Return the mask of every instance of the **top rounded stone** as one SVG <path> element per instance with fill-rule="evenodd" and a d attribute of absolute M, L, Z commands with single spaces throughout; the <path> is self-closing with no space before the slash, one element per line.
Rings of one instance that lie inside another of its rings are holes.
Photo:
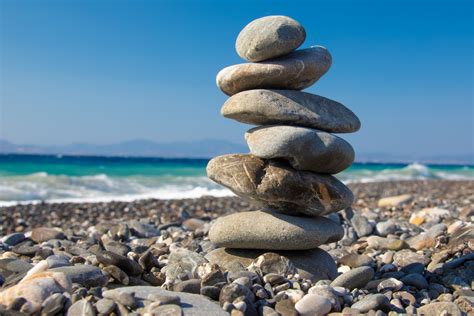
<path fill-rule="evenodd" d="M 306 33 L 304 29 L 297 21 L 285 16 L 267 16 L 255 20 L 249 23 L 239 34 L 236 41 L 236 50 L 239 56 L 251 62 L 256 62 L 285 55 L 291 52 L 300 46 L 304 41 L 306 37 Z"/>

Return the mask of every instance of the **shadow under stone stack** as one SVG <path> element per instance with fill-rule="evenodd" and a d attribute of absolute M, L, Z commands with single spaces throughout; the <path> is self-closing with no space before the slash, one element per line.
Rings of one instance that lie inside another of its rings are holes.
<path fill-rule="evenodd" d="M 228 270 L 235 268 L 236 264 L 247 267 L 288 258 L 291 263 L 282 273 L 297 274 L 301 277 L 315 281 L 321 279 L 333 279 L 337 274 L 335 262 L 328 253 L 318 247 L 323 244 L 336 242 L 344 236 L 342 227 L 323 216 L 351 206 L 353 199 L 351 191 L 332 175 L 348 168 L 354 160 L 354 152 L 350 144 L 331 133 L 346 133 L 358 131 L 361 123 L 354 113 L 338 102 L 319 96 L 299 91 L 312 85 L 330 69 L 332 59 L 328 51 L 322 46 L 314 46 L 308 49 L 295 50 L 304 42 L 306 35 L 304 28 L 293 19 L 282 16 L 270 16 L 254 20 L 242 30 L 237 39 L 236 48 L 239 55 L 250 62 L 231 66 L 221 70 L 217 76 L 217 86 L 230 97 L 223 106 L 221 112 L 223 116 L 245 123 L 259 126 L 249 130 L 245 135 L 251 154 L 233 154 L 216 157 L 208 163 L 207 172 L 210 179 L 227 187 L 242 198 L 252 201 L 260 210 L 233 214 L 219 219 L 212 227 L 209 234 L 211 241 L 220 247 L 207 255 L 208 260 Z"/>

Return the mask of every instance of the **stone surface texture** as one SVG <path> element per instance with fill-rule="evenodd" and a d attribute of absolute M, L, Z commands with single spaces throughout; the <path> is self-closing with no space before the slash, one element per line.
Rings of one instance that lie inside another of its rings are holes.
<path fill-rule="evenodd" d="M 338 225 L 330 220 L 323 217 L 302 217 L 292 216 L 266 211 L 254 211 L 237 213 L 222 217 L 213 226 L 209 233 L 209 237 L 213 243 L 220 247 L 252 249 L 289 250 L 303 250 L 316 248 L 323 244 L 337 241 L 343 237 L 343 229 Z"/>
<path fill-rule="evenodd" d="M 243 123 L 257 125 L 286 125 L 306 127 L 323 130 L 328 132 L 337 133 L 348 133 L 355 132 L 360 129 L 361 123 L 357 116 L 349 109 L 340 103 L 321 96 L 294 90 L 279 90 L 255 89 L 253 90 L 243 91 L 233 95 L 226 101 L 221 109 L 221 113 L 224 117 L 236 120 Z"/>
<path fill-rule="evenodd" d="M 252 155 L 233 154 L 216 157 L 208 163 L 207 170 L 208 177 L 218 183 L 227 187 L 243 198 L 251 201 L 264 208 L 291 215 L 304 214 L 311 216 L 325 215 L 349 207 L 353 201 L 352 192 L 343 184 L 335 178 L 329 175 L 323 175 L 305 171 L 298 171 L 279 161 L 261 159 Z"/>
<path fill-rule="evenodd" d="M 299 50 L 283 57 L 273 59 L 258 63 L 247 63 L 230 66 L 223 69 L 218 73 L 216 80 L 217 85 L 226 95 L 232 95 L 242 91 L 254 89 L 281 89 L 300 90 L 309 87 L 322 77 L 329 69 L 333 60 L 327 49 L 321 46 L 315 46 L 308 49 Z"/>
<path fill-rule="evenodd" d="M 256 62 L 285 55 L 291 52 L 300 46 L 304 42 L 306 35 L 304 28 L 295 20 L 285 16 L 267 16 L 255 20 L 249 23 L 239 34 L 236 41 L 236 50 L 240 57 L 252 62 Z"/>
<path fill-rule="evenodd" d="M 123 287 L 110 290 L 107 292 L 126 293 L 130 294 L 134 292 L 134 296 L 137 300 L 138 307 L 144 307 L 144 302 L 150 295 L 171 296 L 177 296 L 181 299 L 179 304 L 182 308 L 183 316 L 191 316 L 228 315 L 219 305 L 211 301 L 200 295 L 188 293 L 172 292 L 159 287 L 147 286 L 132 286 L 128 287 Z"/>
<path fill-rule="evenodd" d="M 281 158 L 287 160 L 294 169 L 301 170 L 312 171 L 317 173 L 330 174 L 338 173 L 349 167 L 354 160 L 355 153 L 351 145 L 343 139 L 323 131 L 308 128 L 289 126 L 264 126 L 251 129 L 245 134 L 245 138 L 250 149 L 251 154 L 264 159 L 270 159 Z"/>
<path fill-rule="evenodd" d="M 336 277 L 337 273 L 336 265 L 332 257 L 324 250 L 317 248 L 317 249 L 298 251 L 272 251 L 288 258 L 295 267 L 298 273 L 302 278 L 306 278 L 315 282 L 321 280 L 332 280 Z M 206 255 L 206 259 L 210 262 L 218 265 L 225 271 L 232 271 L 239 268 L 241 269 L 250 266 L 256 258 L 268 251 L 262 250 L 239 249 L 219 248 L 210 252 Z"/>

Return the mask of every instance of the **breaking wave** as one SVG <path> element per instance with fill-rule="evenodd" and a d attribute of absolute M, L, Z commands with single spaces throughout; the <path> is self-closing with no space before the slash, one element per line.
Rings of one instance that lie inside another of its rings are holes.
<path fill-rule="evenodd" d="M 231 191 L 216 184 L 205 177 L 205 164 L 189 171 L 181 167 L 173 169 L 173 172 L 166 172 L 154 174 L 148 168 L 146 172 L 135 172 L 128 174 L 99 173 L 91 175 L 77 175 L 81 173 L 76 168 L 74 174 L 53 174 L 41 171 L 27 174 L 2 172 L 0 167 L 0 206 L 6 206 L 21 203 L 56 202 L 91 202 L 128 201 L 151 198 L 158 199 L 169 199 L 196 198 L 204 196 L 213 196 L 220 197 L 233 195 Z M 387 181 L 440 179 L 453 180 L 474 180 L 474 166 L 431 166 L 415 163 L 407 165 L 395 164 L 368 164 L 356 163 L 352 167 L 336 176 L 345 183 Z M 161 168 L 166 171 L 167 167 L 160 165 L 152 168 Z"/>
<path fill-rule="evenodd" d="M 209 195 L 219 197 L 233 195 L 229 190 L 219 186 L 204 177 L 144 177 L 140 176 L 128 177 L 112 177 L 102 174 L 91 176 L 78 176 L 50 175 L 42 172 L 24 176 L 0 177 L 0 206 L 6 206 L 21 203 L 37 203 L 43 201 L 52 202 L 96 202 L 119 201 L 131 201 L 139 199 L 169 199 L 196 198 Z"/>
<path fill-rule="evenodd" d="M 450 180 L 474 180 L 474 166 L 429 166 L 417 163 L 405 165 L 406 166 L 388 165 L 384 168 L 383 165 L 372 165 L 356 164 L 346 171 L 339 174 L 338 177 L 346 183 L 361 182 L 401 181 L 414 180 L 433 180 L 437 179 Z"/>

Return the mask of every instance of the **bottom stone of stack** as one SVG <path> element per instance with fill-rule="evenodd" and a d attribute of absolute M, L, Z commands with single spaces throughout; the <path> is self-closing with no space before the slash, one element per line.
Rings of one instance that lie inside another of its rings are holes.
<path fill-rule="evenodd" d="M 321 249 L 317 249 L 296 251 L 278 251 L 268 252 L 268 250 L 255 250 L 241 249 L 219 248 L 210 252 L 206 255 L 206 259 L 211 263 L 216 264 L 225 271 L 236 272 L 249 268 L 250 270 L 255 269 L 260 269 L 263 274 L 271 273 L 290 274 L 298 273 L 301 278 L 310 280 L 314 283 L 320 280 L 333 280 L 337 275 L 337 267 L 335 261 L 328 253 Z"/>
<path fill-rule="evenodd" d="M 219 218 L 211 228 L 209 235 L 211 242 L 220 247 L 243 249 L 291 250 L 302 250 L 315 249 L 321 245 L 338 241 L 343 237 L 344 233 L 342 227 L 329 219 L 322 217 L 294 216 L 268 211 L 253 211 L 249 212 L 240 212 Z"/>

